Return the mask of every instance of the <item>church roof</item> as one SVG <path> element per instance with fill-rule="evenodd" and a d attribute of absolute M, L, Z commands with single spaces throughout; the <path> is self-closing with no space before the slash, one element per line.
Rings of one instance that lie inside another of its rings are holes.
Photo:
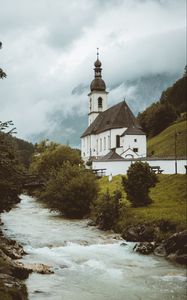
<path fill-rule="evenodd" d="M 100 113 L 97 117 L 84 132 L 81 137 L 83 137 L 92 134 L 97 134 L 105 131 L 108 130 L 116 128 L 121 128 L 126 127 L 126 128 L 134 126 L 138 126 L 137 120 L 136 119 L 132 112 L 125 101 L 123 101 L 119 103 L 106 110 L 105 111 Z"/>
<path fill-rule="evenodd" d="M 116 161 L 123 160 L 124 160 L 124 158 L 120 156 L 120 155 L 115 152 L 115 149 L 112 149 L 109 153 L 100 159 L 100 161 L 111 161 L 118 160 Z"/>
<path fill-rule="evenodd" d="M 131 135 L 145 135 L 145 134 L 141 129 L 140 127 L 136 126 L 132 126 L 128 128 L 123 132 L 124 133 L 120 136 Z"/>

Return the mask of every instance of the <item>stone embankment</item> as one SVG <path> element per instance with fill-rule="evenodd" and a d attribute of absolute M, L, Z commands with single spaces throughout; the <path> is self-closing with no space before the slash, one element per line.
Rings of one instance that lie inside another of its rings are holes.
<path fill-rule="evenodd" d="M 134 247 L 134 251 L 145 255 L 153 253 L 158 256 L 162 256 L 172 261 L 176 262 L 180 264 L 187 264 L 187 230 L 180 232 L 172 234 L 170 237 L 163 240 L 160 239 L 160 230 L 159 226 L 147 224 L 141 224 L 137 225 L 131 225 L 126 228 L 121 236 L 127 241 L 138 242 Z"/>
<path fill-rule="evenodd" d="M 0 299 L 13 300 L 13 299 L 20 300 L 28 300 L 28 295 L 26 286 L 23 280 L 27 278 L 31 272 L 36 272 L 42 274 L 49 274 L 54 272 L 48 266 L 41 264 L 24 264 L 17 260 L 22 258 L 26 254 L 22 246 L 17 243 L 16 241 L 7 239 L 3 234 L 0 228 Z"/>

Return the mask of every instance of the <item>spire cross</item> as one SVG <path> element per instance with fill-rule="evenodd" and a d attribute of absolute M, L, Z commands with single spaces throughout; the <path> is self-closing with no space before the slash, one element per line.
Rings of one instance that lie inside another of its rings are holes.
<path fill-rule="evenodd" d="M 99 57 L 99 48 L 97 48 L 97 60 Z"/>

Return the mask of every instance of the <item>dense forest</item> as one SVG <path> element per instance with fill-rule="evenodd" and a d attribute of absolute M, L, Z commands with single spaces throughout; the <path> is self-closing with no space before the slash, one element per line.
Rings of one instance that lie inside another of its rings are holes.
<path fill-rule="evenodd" d="M 161 95 L 160 100 L 150 106 L 143 112 L 138 114 L 138 120 L 141 126 L 148 137 L 152 137 L 158 134 L 170 125 L 175 121 L 179 119 L 186 119 L 187 105 L 186 99 L 187 91 L 187 67 L 185 67 L 185 71 L 183 77 L 177 81 L 170 87 L 163 91 Z"/>

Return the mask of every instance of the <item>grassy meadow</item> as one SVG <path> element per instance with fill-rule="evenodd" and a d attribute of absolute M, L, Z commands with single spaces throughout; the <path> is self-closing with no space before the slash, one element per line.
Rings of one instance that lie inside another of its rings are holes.
<path fill-rule="evenodd" d="M 121 175 L 115 176 L 111 182 L 108 181 L 108 177 L 104 177 L 99 180 L 100 193 L 104 193 L 108 189 L 111 194 L 117 189 L 122 191 L 123 198 L 122 201 L 124 203 L 125 209 L 123 209 L 120 217 L 117 221 L 117 225 L 115 229 L 120 232 L 127 226 L 131 224 L 144 223 L 153 223 L 168 222 L 174 225 L 176 231 L 182 230 L 186 228 L 186 211 L 187 187 L 186 182 L 187 176 L 182 174 L 173 175 L 169 175 L 160 174 L 158 177 L 159 181 L 154 188 L 151 188 L 150 193 L 153 203 L 146 207 L 133 208 L 130 204 L 126 198 L 126 194 L 123 189 L 121 182 Z"/>

